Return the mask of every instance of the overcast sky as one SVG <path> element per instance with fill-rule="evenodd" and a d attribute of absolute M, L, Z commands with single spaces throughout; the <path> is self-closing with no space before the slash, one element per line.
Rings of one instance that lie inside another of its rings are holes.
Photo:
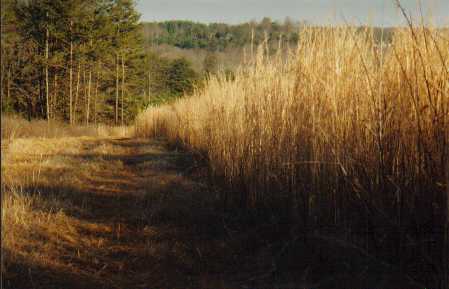
<path fill-rule="evenodd" d="M 270 17 L 274 20 L 283 20 L 287 16 L 297 20 L 305 20 L 317 24 L 332 23 L 336 22 L 343 23 L 345 19 L 354 24 L 371 24 L 388 26 L 402 24 L 403 20 L 394 5 L 394 0 L 137 0 L 137 8 L 142 15 L 141 20 L 146 21 L 156 21 L 177 19 L 207 22 L 241 23 L 251 20 L 259 20 L 266 16 Z M 424 15 L 429 16 L 439 25 L 449 25 L 449 0 L 421 0 Z M 400 0 L 406 9 L 416 14 L 419 6 L 417 0 Z"/>

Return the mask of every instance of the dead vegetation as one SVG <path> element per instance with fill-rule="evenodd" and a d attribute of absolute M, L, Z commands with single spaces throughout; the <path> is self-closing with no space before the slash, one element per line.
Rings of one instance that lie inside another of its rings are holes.
<path fill-rule="evenodd" d="M 10 139 L 10 144 L 2 150 L 2 286 L 8 288 L 151 288 L 209 287 L 213 284 L 222 284 L 221 275 L 209 277 L 209 263 L 212 270 L 223 267 L 225 256 L 234 256 L 223 245 L 222 234 L 217 234 L 217 219 L 213 204 L 215 200 L 204 186 L 182 173 L 191 171 L 192 160 L 189 154 L 167 151 L 162 141 L 134 140 L 126 138 L 89 136 L 73 137 L 60 136 L 52 138 L 31 137 Z"/>
<path fill-rule="evenodd" d="M 94 136 L 98 136 L 105 137 L 110 136 L 123 137 L 132 135 L 133 131 L 133 127 L 121 126 L 112 127 L 100 124 L 87 126 L 70 125 L 65 123 L 53 120 L 49 122 L 45 120 L 35 120 L 29 121 L 17 115 L 2 115 L 1 138 L 3 143 L 18 138 L 59 138 L 63 137 Z"/>
<path fill-rule="evenodd" d="M 108 234 L 116 236 L 116 223 L 111 219 L 111 223 L 94 222 L 95 211 L 105 197 L 96 194 L 94 181 L 101 183 L 103 178 L 94 174 L 110 170 L 118 172 L 124 168 L 120 158 L 109 161 L 105 158 L 110 157 L 112 153 L 123 153 L 125 157 L 130 150 L 124 147 L 121 151 L 112 144 L 112 135 L 122 136 L 130 130 L 128 128 L 88 127 L 72 127 L 58 123 L 50 123 L 37 121 L 29 122 L 17 117 L 3 117 L 2 122 L 2 159 L 1 167 L 2 188 L 2 283 L 5 288 L 62 288 L 90 288 L 95 285 L 104 284 L 111 286 L 114 282 L 101 276 L 100 260 L 105 264 L 108 254 L 113 254 L 109 247 L 113 242 L 109 241 Z M 120 209 L 120 203 L 113 197 L 110 204 L 113 210 Z M 111 186 L 116 186 L 112 175 Z"/>
<path fill-rule="evenodd" d="M 336 245 L 333 241 L 317 235 L 307 243 L 303 243 L 303 234 L 296 228 L 275 218 L 260 222 L 260 216 L 241 210 L 223 209 L 220 188 L 208 185 L 204 182 L 207 171 L 202 160 L 184 151 L 166 149 L 166 140 L 150 140 L 85 136 L 81 137 L 32 138 L 14 139 L 2 155 L 2 282 L 4 288 L 238 288 L 256 287 L 282 288 L 295 287 L 332 288 L 365 287 L 375 281 L 383 284 L 382 288 L 398 288 L 395 284 L 412 288 L 419 288 L 402 276 L 394 273 L 391 268 L 365 256 L 364 251 L 344 244 Z"/>
<path fill-rule="evenodd" d="M 149 109 L 139 117 L 135 127 L 139 136 L 166 136 L 171 143 L 179 143 L 206 156 L 215 180 L 224 180 L 229 189 L 221 195 L 225 207 L 240 207 L 263 215 L 283 218 L 297 225 L 305 236 L 325 235 L 355 247 L 430 287 L 446 288 L 448 283 L 448 226 L 449 98 L 449 41 L 445 30 L 410 25 L 407 29 L 397 29 L 390 44 L 376 41 L 370 28 L 337 27 L 311 28 L 301 31 L 298 48 L 285 58 L 280 55 L 267 56 L 267 47 L 261 45 L 250 62 L 243 66 L 232 80 L 223 75 L 211 78 L 205 87 L 190 97 L 179 100 L 172 104 Z"/>

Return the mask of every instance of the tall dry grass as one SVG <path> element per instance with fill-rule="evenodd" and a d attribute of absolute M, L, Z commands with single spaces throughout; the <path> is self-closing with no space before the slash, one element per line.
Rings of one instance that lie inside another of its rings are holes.
<path fill-rule="evenodd" d="M 268 57 L 264 45 L 259 47 L 255 59 L 243 65 L 232 80 L 223 75 L 212 76 L 203 90 L 172 104 L 150 109 L 139 116 L 136 125 L 136 134 L 143 136 L 165 135 L 171 142 L 180 142 L 207 155 L 213 174 L 226 181 L 231 193 L 223 197 L 227 204 L 238 204 L 246 208 L 268 209 L 300 224 L 306 232 L 330 231 L 370 252 L 429 284 L 437 284 L 442 288 L 447 285 L 447 216 L 449 120 L 449 35 L 446 30 L 412 26 L 407 29 L 396 29 L 391 43 L 378 42 L 371 29 L 360 30 L 352 27 L 307 28 L 301 31 L 298 46 L 285 57 L 280 53 Z"/>

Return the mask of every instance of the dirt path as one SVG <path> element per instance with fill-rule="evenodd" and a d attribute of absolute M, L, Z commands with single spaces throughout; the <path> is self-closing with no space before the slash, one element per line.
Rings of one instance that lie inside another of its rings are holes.
<path fill-rule="evenodd" d="M 5 160 L 13 178 L 19 179 L 34 160 L 39 166 L 32 171 L 38 171 L 38 180 L 22 190 L 31 194 L 38 194 L 39 201 L 33 207 L 50 221 L 42 221 L 33 228 L 28 228 L 26 242 L 17 242 L 14 262 L 10 264 L 4 282 L 5 288 L 199 288 L 399 288 L 386 286 L 397 282 L 384 275 L 392 273 L 391 268 L 379 266 L 352 248 L 325 241 L 310 239 L 308 244 L 287 224 L 274 220 L 270 223 L 254 222 L 235 211 L 224 214 L 215 189 L 198 180 L 204 180 L 204 166 L 199 165 L 192 156 L 185 152 L 167 149 L 164 140 L 76 138 L 62 140 L 17 141 L 11 149 L 11 160 Z M 379 287 L 368 287 L 379 283 Z"/>
<path fill-rule="evenodd" d="M 107 228 L 108 245 L 104 247 L 99 261 L 103 276 L 112 279 L 110 285 L 120 288 L 152 288 L 209 287 L 216 287 L 221 280 L 215 276 L 210 277 L 209 258 L 215 259 L 211 263 L 216 263 L 216 250 L 220 249 L 222 234 L 214 235 L 217 216 L 213 210 L 211 192 L 208 187 L 191 179 L 187 174 L 195 165 L 193 158 L 189 154 L 167 150 L 163 141 L 120 139 L 108 141 L 113 147 L 112 152 L 106 159 L 108 169 L 85 178 L 90 191 L 97 195 L 108 196 L 107 200 L 101 198 L 92 210 L 92 219 L 98 224 L 104 224 Z M 85 158 L 92 160 L 89 154 Z"/>
<path fill-rule="evenodd" d="M 88 138 L 61 144 L 62 148 L 46 157 L 48 165 L 38 168 L 42 179 L 47 178 L 47 182 L 34 188 L 45 199 L 56 199 L 64 203 L 68 229 L 54 240 L 52 235 L 44 243 L 55 243 L 49 259 L 56 259 L 55 264 L 33 265 L 20 263 L 10 266 L 17 274 L 12 274 L 5 284 L 15 284 L 16 288 L 120 288 L 224 287 L 219 272 L 232 255 L 223 241 L 225 232 L 216 227 L 219 215 L 213 210 L 214 194 L 208 187 L 191 179 L 192 170 L 196 165 L 192 157 L 185 153 L 167 150 L 162 140 L 109 139 L 98 139 Z M 16 154 L 15 165 L 31 157 L 22 159 Z M 70 182 L 62 181 L 69 178 Z"/>

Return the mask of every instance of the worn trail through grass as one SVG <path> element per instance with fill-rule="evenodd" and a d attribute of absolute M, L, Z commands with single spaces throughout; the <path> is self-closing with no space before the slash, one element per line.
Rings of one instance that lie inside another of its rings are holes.
<path fill-rule="evenodd" d="M 54 144 L 58 149 L 43 156 L 34 150 L 27 153 L 13 154 L 10 169 L 19 175 L 32 159 L 40 159 L 39 170 L 40 180 L 24 190 L 37 194 L 45 200 L 64 203 L 63 207 L 64 221 L 53 235 L 45 227 L 33 245 L 42 254 L 31 258 L 28 254 L 17 254 L 15 261 L 8 265 L 5 285 L 26 286 L 30 288 L 143 288 L 198 286 L 221 286 L 221 278 L 213 275 L 214 267 L 208 262 L 213 258 L 213 264 L 224 264 L 220 260 L 230 253 L 222 240 L 224 231 L 218 232 L 216 227 L 217 215 L 209 202 L 213 202 L 214 196 L 210 188 L 192 179 L 192 168 L 196 167 L 194 160 L 189 154 L 175 151 L 168 151 L 161 140 L 75 138 Z M 48 252 L 42 251 L 42 243 L 47 243 Z M 27 146 L 15 143 L 23 152 Z"/>
<path fill-rule="evenodd" d="M 218 196 L 218 189 L 205 182 L 206 167 L 189 153 L 168 148 L 165 139 L 148 139 L 75 137 L 54 139 L 16 139 L 5 149 L 2 161 L 2 174 L 3 188 L 7 193 L 2 202 L 2 251 L 6 268 L 2 277 L 4 288 L 268 288 L 369 288 L 373 284 L 378 284 L 380 288 L 417 288 L 398 274 L 390 267 L 368 256 L 356 248 L 317 236 L 310 236 L 305 244 L 299 229 L 272 218 L 256 222 L 257 216 L 246 215 L 238 210 L 224 211 Z"/>

